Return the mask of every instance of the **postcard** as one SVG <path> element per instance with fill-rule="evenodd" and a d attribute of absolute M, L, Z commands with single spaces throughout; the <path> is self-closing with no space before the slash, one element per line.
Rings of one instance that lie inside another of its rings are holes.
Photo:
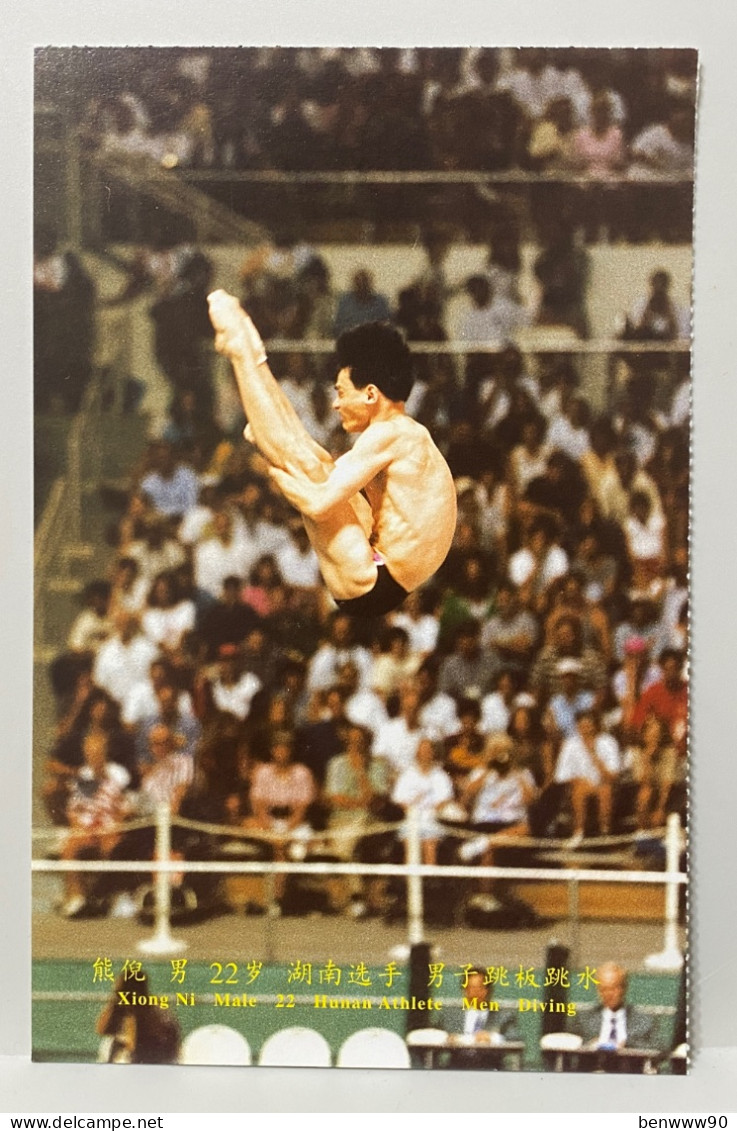
<path fill-rule="evenodd" d="M 42 1061 L 683 1074 L 688 1068 L 689 489 L 692 247 L 697 55 L 692 49 L 45 47 L 36 50 L 34 244 L 35 531 L 33 909 L 33 1058 Z"/>

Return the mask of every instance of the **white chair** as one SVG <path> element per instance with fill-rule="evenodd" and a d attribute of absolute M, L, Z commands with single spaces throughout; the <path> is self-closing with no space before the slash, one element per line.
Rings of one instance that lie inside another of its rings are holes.
<path fill-rule="evenodd" d="M 185 1065 L 231 1065 L 244 1066 L 252 1064 L 251 1050 L 248 1041 L 240 1032 L 221 1024 L 213 1024 L 199 1027 L 188 1034 L 182 1042 L 178 1063 Z"/>
<path fill-rule="evenodd" d="M 563 1032 L 545 1033 L 540 1040 L 540 1047 L 542 1051 L 555 1054 L 553 1068 L 554 1072 L 563 1072 L 565 1065 L 565 1053 L 574 1052 L 581 1048 L 584 1039 L 578 1034 Z"/>
<path fill-rule="evenodd" d="M 444 1030 L 433 1028 L 420 1028 L 409 1032 L 406 1037 L 406 1043 L 408 1047 L 442 1047 L 448 1044 L 448 1033 Z"/>
<path fill-rule="evenodd" d="M 576 1051 L 581 1048 L 583 1041 L 581 1036 L 577 1034 L 565 1032 L 559 1032 L 555 1033 L 548 1033 L 542 1036 L 540 1040 L 540 1048 L 545 1051 L 564 1052 L 571 1052 Z"/>
<path fill-rule="evenodd" d="M 259 1066 L 330 1067 L 332 1062 L 330 1047 L 324 1037 L 313 1029 L 295 1026 L 274 1033 L 267 1039 L 262 1048 L 259 1059 Z"/>
<path fill-rule="evenodd" d="M 397 1033 L 381 1028 L 367 1028 L 351 1035 L 342 1045 L 338 1055 L 337 1066 L 343 1068 L 381 1068 L 396 1069 L 409 1068 L 411 1064 L 410 1055 L 404 1040 Z"/>

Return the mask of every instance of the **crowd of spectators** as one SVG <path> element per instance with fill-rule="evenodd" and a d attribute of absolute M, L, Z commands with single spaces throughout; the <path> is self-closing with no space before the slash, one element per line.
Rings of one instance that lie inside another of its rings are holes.
<path fill-rule="evenodd" d="M 166 166 L 291 170 L 366 169 L 507 170 L 517 168 L 554 173 L 567 171 L 602 180 L 627 170 L 635 177 L 690 177 L 693 153 L 693 111 L 696 87 L 696 53 L 688 50 L 496 49 L 243 48 L 239 49 L 137 50 L 91 49 L 40 53 L 38 96 L 73 69 L 68 99 L 92 142 L 108 152 L 146 155 Z"/>
<path fill-rule="evenodd" d="M 684 802 L 687 702 L 688 421 L 681 412 L 687 381 L 670 385 L 668 396 L 656 405 L 652 374 L 634 370 L 615 409 L 595 416 L 570 359 L 559 356 L 543 366 L 511 346 L 497 354 L 470 355 L 461 372 L 423 373 L 408 408 L 431 426 L 456 480 L 460 513 L 453 548 L 439 573 L 395 613 L 379 621 L 352 621 L 331 606 L 301 522 L 273 490 L 259 454 L 215 425 L 152 442 L 109 533 L 114 552 L 109 576 L 94 580 L 51 676 L 60 707 L 56 741 L 48 757 L 44 796 L 52 820 L 73 830 L 63 850 L 68 860 L 91 853 L 146 860 L 153 851 L 153 829 L 119 832 L 118 823 L 167 801 L 173 813 L 239 829 L 256 840 L 266 835 L 271 857 L 322 850 L 340 858 L 402 857 L 406 810 L 417 811 L 425 861 L 498 860 L 495 834 L 553 836 L 573 849 L 588 835 L 655 829 Z M 67 873 L 64 911 L 75 916 L 101 904 L 130 914 L 135 885 L 127 873 L 87 887 L 82 874 Z M 329 375 L 312 372 L 304 358 L 273 359 L 286 391 L 300 405 L 330 405 Z M 385 892 L 355 878 L 350 906 L 356 914 L 381 910 Z M 317 437 L 338 455 L 345 437 L 323 413 Z M 173 847 L 185 857 L 192 840 L 179 829 Z M 280 880 L 274 908 L 287 898 Z"/>
<path fill-rule="evenodd" d="M 391 297 L 358 256 L 350 289 L 338 294 L 324 259 L 286 226 L 248 253 L 241 266 L 242 298 L 265 339 L 323 340 L 367 319 L 393 319 L 411 341 L 444 343 L 455 333 L 466 353 L 418 353 L 407 411 L 429 427 L 454 473 L 460 510 L 454 542 L 443 568 L 396 612 L 378 621 L 352 621 L 332 606 L 301 521 L 271 486 L 263 460 L 240 437 L 241 421 L 223 421 L 210 386 L 212 356 L 205 301 L 211 266 L 184 232 L 163 233 L 136 258 L 117 303 L 149 289 L 155 358 L 173 393 L 169 415 L 111 518 L 109 573 L 90 582 L 64 650 L 50 668 L 59 715 L 42 788 L 49 817 L 64 830 L 62 855 L 141 859 L 141 875 L 65 873 L 63 914 L 136 913 L 153 849 L 153 827 L 125 829 L 132 816 L 150 817 L 162 801 L 177 815 L 236 830 L 274 859 L 321 851 L 339 859 L 403 859 L 409 809 L 417 815 L 424 861 L 499 861 L 498 837 L 553 837 L 574 852 L 585 836 L 658 829 L 669 811 L 683 811 L 687 727 L 689 381 L 675 354 L 628 353 L 605 412 L 596 406 L 571 354 L 525 352 L 519 336 L 534 324 L 587 338 L 587 250 L 579 235 L 588 215 L 545 184 L 533 269 L 540 297 L 534 310 L 520 296 L 522 230 L 513 209 L 489 205 L 484 268 L 457 283 L 445 268 L 455 232 L 423 218 L 426 262 L 417 280 Z M 469 169 L 580 173 L 599 184 L 624 170 L 637 177 L 690 176 L 693 158 L 694 52 L 240 49 L 40 52 L 38 96 L 74 61 L 73 108 L 91 143 L 177 165 L 262 169 Z M 37 241 L 34 274 L 37 397 L 41 412 L 62 395 L 77 409 L 90 366 L 92 289 L 75 262 L 45 232 Z M 337 457 L 348 443 L 332 414 L 332 363 L 319 353 L 272 353 L 270 366 L 311 434 Z M 672 298 L 670 276 L 661 269 L 615 330 L 623 340 L 668 343 L 689 338 L 689 316 Z M 172 846 L 179 857 L 218 855 L 226 838 L 177 827 Z M 387 909 L 387 890 L 354 876 L 347 909 L 358 915 Z M 667 186 L 654 203 L 660 232 L 669 229 Z M 451 327 L 448 303 L 463 291 L 466 311 Z M 290 903 L 283 876 L 275 885 L 273 912 Z"/>

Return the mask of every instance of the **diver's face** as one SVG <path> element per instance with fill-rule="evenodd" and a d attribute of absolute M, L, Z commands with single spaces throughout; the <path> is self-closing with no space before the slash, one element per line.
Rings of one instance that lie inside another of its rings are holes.
<path fill-rule="evenodd" d="M 335 384 L 336 394 L 333 403 L 333 409 L 338 412 L 344 430 L 349 433 L 358 433 L 364 431 L 370 422 L 371 386 L 361 389 L 356 388 L 351 379 L 351 368 L 345 367 L 339 371 Z"/>

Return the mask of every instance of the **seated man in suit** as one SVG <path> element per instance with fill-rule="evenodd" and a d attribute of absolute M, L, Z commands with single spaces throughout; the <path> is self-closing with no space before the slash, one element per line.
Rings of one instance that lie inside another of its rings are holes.
<path fill-rule="evenodd" d="M 504 1067 L 517 1067 L 517 1065 L 502 1063 L 501 1058 L 493 1058 L 484 1049 L 522 1040 L 517 1013 L 497 1010 L 496 1003 L 490 1000 L 489 986 L 485 981 L 484 968 L 479 966 L 468 972 L 466 986 L 463 990 L 463 1004 L 460 1009 L 451 1007 L 443 1010 L 444 1026 L 450 1035 L 450 1046 L 456 1045 L 449 1057 L 451 1068 L 478 1069 Z"/>
<path fill-rule="evenodd" d="M 598 968 L 598 995 L 601 1003 L 593 1010 L 577 1014 L 569 1026 L 569 1030 L 580 1035 L 586 1045 L 604 1050 L 639 1049 L 664 1049 L 657 1020 L 649 1016 L 636 1006 L 626 1004 L 626 998 L 628 977 L 626 971 L 615 963 L 606 963 Z"/>

